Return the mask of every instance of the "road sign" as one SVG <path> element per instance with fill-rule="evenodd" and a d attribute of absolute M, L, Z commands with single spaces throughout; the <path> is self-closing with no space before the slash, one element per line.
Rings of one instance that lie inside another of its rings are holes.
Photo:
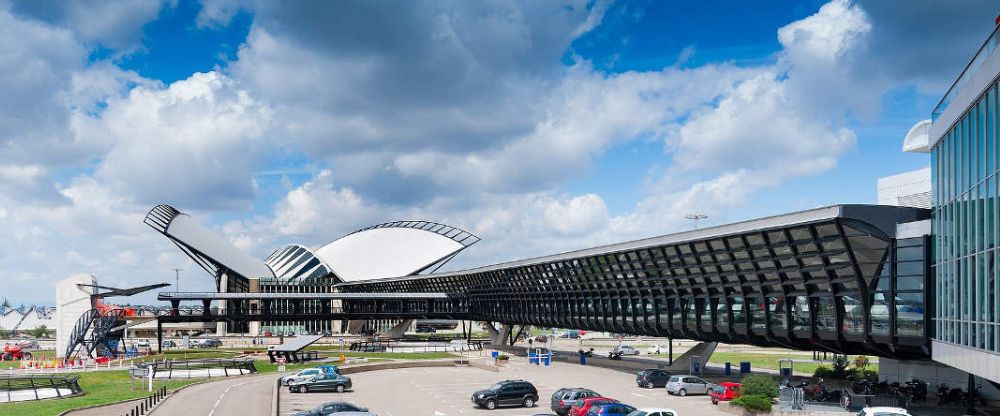
<path fill-rule="evenodd" d="M 280 357 L 276 360 L 278 365 L 277 367 L 277 371 L 280 372 L 285 372 L 286 370 L 285 363 L 286 365 L 286 360 L 284 357 Z"/>

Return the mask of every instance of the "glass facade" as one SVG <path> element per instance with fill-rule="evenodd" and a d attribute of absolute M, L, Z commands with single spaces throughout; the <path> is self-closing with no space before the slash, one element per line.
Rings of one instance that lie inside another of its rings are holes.
<path fill-rule="evenodd" d="M 994 83 L 961 115 L 932 148 L 933 218 L 935 285 L 936 300 L 935 325 L 937 340 L 980 350 L 1000 352 L 1000 334 L 998 330 L 998 280 L 996 276 L 1000 258 L 997 252 L 1000 235 L 997 231 L 1000 208 L 997 204 L 1000 164 L 1000 141 L 996 127 L 999 123 L 997 83 Z M 913 287 L 916 283 L 909 281 L 900 281 L 906 287 Z"/>

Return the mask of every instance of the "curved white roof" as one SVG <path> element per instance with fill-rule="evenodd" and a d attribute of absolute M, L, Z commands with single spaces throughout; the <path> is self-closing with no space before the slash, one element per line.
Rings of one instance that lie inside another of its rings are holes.
<path fill-rule="evenodd" d="M 932 120 L 928 119 L 916 123 L 908 132 L 904 140 L 903 147 L 903 152 L 920 153 L 930 153 L 930 141 L 929 130 L 932 124 Z"/>
<path fill-rule="evenodd" d="M 145 223 L 169 238 L 202 267 L 214 275 L 221 269 L 227 269 L 246 278 L 274 277 L 272 270 L 263 262 L 247 254 L 228 241 L 209 229 L 196 222 L 193 218 L 167 205 L 160 205 L 152 209 L 146 218 Z"/>
<path fill-rule="evenodd" d="M 402 221 L 382 224 L 357 231 L 334 241 L 316 250 L 315 254 L 326 263 L 341 280 L 345 282 L 412 275 L 445 263 L 462 250 L 478 241 L 478 237 L 459 229 L 441 224 L 422 221 Z"/>

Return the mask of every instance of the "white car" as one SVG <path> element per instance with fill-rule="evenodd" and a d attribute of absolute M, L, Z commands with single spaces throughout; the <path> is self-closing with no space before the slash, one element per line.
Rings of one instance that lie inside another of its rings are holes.
<path fill-rule="evenodd" d="M 680 416 L 675 410 L 667 408 L 640 408 L 628 414 L 627 416 Z"/>
<path fill-rule="evenodd" d="M 866 407 L 859 412 L 857 416 L 911 416 L 906 409 L 894 407 Z"/>
<path fill-rule="evenodd" d="M 322 374 L 322 370 L 317 368 L 311 368 L 302 370 L 292 375 L 281 377 L 281 384 L 287 386 L 291 382 L 305 381 L 313 378 L 320 374 Z"/>
<path fill-rule="evenodd" d="M 658 344 L 655 344 L 647 349 L 647 354 L 662 354 L 667 352 L 668 351 L 666 347 L 662 347 Z"/>
<path fill-rule="evenodd" d="M 141 348 L 149 348 L 150 346 L 150 341 L 148 340 L 142 339 L 144 340 L 139 340 L 136 345 Z"/>

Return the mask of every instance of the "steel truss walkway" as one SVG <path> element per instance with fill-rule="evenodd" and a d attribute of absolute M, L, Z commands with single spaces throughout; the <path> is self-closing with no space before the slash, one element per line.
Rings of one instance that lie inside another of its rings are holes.
<path fill-rule="evenodd" d="M 719 342 L 929 360 L 930 304 L 930 261 L 929 210 L 892 206 L 839 205 L 573 252 L 455 272 L 337 284 L 336 290 L 349 293 L 446 292 L 468 305 L 468 319 L 506 323 L 582 329 Z M 383 308 L 384 300 L 344 300 L 345 307 Z M 926 224 L 926 232 L 913 232 Z"/>
<path fill-rule="evenodd" d="M 517 325 L 536 325 L 698 340 L 913 359 L 929 359 L 931 320 L 929 210 L 901 207 L 861 205 L 839 205 L 543 257 L 453 272 L 336 284 L 333 293 L 161 294 L 160 300 L 171 300 L 174 313 L 159 318 L 160 323 L 197 320 L 424 319 L 466 319 Z M 177 314 L 180 299 L 204 302 L 202 316 Z M 212 299 L 237 300 L 240 306 L 215 313 L 208 307 Z M 287 300 L 281 308 L 274 309 L 275 298 Z"/>

